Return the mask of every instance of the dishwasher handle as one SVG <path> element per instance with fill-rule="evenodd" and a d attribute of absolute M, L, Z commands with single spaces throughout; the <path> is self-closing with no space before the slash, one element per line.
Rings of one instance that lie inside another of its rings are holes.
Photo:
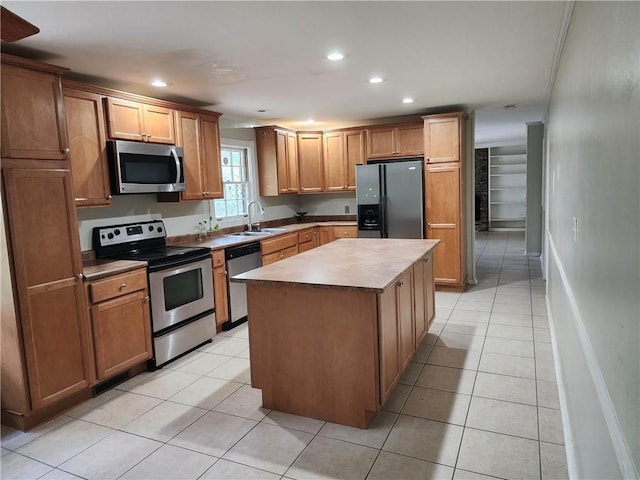
<path fill-rule="evenodd" d="M 259 242 L 252 242 L 254 243 L 245 244 L 227 248 L 225 250 L 225 260 L 229 260 L 252 254 L 261 251 Z"/>

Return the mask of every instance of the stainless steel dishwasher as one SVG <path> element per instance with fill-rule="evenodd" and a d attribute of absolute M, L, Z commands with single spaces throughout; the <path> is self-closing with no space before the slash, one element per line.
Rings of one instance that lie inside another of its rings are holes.
<path fill-rule="evenodd" d="M 228 278 L 256 268 L 261 267 L 261 253 L 259 241 L 247 244 L 241 245 L 225 249 L 226 268 L 228 273 Z M 246 285 L 243 283 L 232 282 L 228 281 L 229 308 L 230 310 L 229 320 L 221 325 L 223 330 L 230 330 L 238 325 L 247 321 L 247 302 Z"/>

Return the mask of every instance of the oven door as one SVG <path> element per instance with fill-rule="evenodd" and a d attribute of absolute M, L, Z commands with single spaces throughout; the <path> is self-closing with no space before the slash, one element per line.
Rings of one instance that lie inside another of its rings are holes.
<path fill-rule="evenodd" d="M 214 305 L 211 260 L 207 258 L 198 261 L 149 273 L 149 280 L 151 303 L 153 332 L 156 333 L 212 309 Z"/>

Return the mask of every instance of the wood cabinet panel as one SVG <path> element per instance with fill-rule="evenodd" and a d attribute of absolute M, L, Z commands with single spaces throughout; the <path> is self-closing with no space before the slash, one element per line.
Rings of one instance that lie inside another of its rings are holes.
<path fill-rule="evenodd" d="M 68 150 L 61 82 L 59 75 L 51 73 L 27 69 L 19 66 L 6 64 L 4 55 L 1 73 L 1 110 L 2 114 L 1 129 L 2 144 L 1 149 L 2 158 L 63 160 L 67 158 Z"/>
<path fill-rule="evenodd" d="M 428 329 L 427 308 L 427 293 L 425 281 L 425 270 L 426 266 L 425 261 L 419 261 L 413 268 L 414 307 L 415 316 L 414 320 L 415 324 L 415 347 L 417 348 L 426 334 Z"/>
<path fill-rule="evenodd" d="M 325 162 L 324 166 L 325 184 L 326 192 L 343 191 L 345 187 L 344 142 L 344 136 L 342 132 L 332 132 L 324 135 L 324 152 Z"/>
<path fill-rule="evenodd" d="M 265 266 L 290 257 L 295 256 L 298 252 L 298 244 L 285 248 L 262 256 L 262 265 Z"/>
<path fill-rule="evenodd" d="M 399 355 L 399 336 L 397 316 L 397 302 L 396 298 L 397 292 L 395 287 L 391 287 L 378 296 L 378 324 L 379 346 L 380 376 L 380 388 L 381 404 L 384 404 L 400 376 L 400 372 L 398 359 Z"/>
<path fill-rule="evenodd" d="M 298 237 L 297 233 L 290 233 L 292 234 L 283 235 L 272 239 L 266 240 L 261 241 L 261 251 L 262 255 L 266 255 L 287 248 L 294 246 L 297 246 L 298 241 Z"/>
<path fill-rule="evenodd" d="M 415 124 L 410 124 L 397 127 L 396 132 L 396 155 L 403 156 L 424 155 L 424 127 L 422 122 Z"/>
<path fill-rule="evenodd" d="M 144 131 L 145 141 L 156 143 L 175 144 L 175 138 L 173 116 L 172 110 L 167 108 L 151 105 L 143 104 Z"/>
<path fill-rule="evenodd" d="M 433 226 L 428 228 L 428 238 L 436 238 L 441 240 L 441 243 L 435 248 L 433 257 L 435 282 L 439 284 L 448 284 L 455 285 L 461 283 L 461 267 L 460 244 L 459 239 L 460 233 L 456 227 L 443 225 L 444 226 Z"/>
<path fill-rule="evenodd" d="M 281 194 L 297 193 L 299 189 L 297 158 L 297 138 L 294 132 L 270 126 L 256 128 L 256 137 L 260 196 L 275 196 Z"/>
<path fill-rule="evenodd" d="M 109 138 L 136 141 L 142 141 L 156 143 L 175 144 L 175 139 L 173 114 L 171 109 L 114 97 L 107 97 L 106 102 L 108 123 L 107 121 Z"/>
<path fill-rule="evenodd" d="M 425 162 L 430 163 L 460 162 L 461 157 L 461 123 L 463 119 L 461 115 L 441 116 L 425 116 L 424 130 Z"/>
<path fill-rule="evenodd" d="M 306 133 L 297 135 L 298 157 L 300 193 L 318 193 L 324 191 L 324 181 L 323 142 L 322 133 Z"/>
<path fill-rule="evenodd" d="M 105 119 L 101 95 L 70 88 L 63 88 L 66 121 L 70 152 L 69 153 L 73 178 L 75 201 L 77 207 L 110 205 L 112 201 L 110 190 L 108 164 L 106 153 L 106 134 Z"/>
<path fill-rule="evenodd" d="M 216 325 L 220 325 L 229 320 L 228 297 L 227 272 L 225 265 L 213 269 L 214 295 L 214 300 Z"/>
<path fill-rule="evenodd" d="M 320 245 L 324 245 L 331 242 L 335 240 L 334 233 L 334 228 L 336 227 L 327 227 L 321 226 L 323 227 L 319 227 L 319 239 Z"/>
<path fill-rule="evenodd" d="M 176 111 L 177 145 L 183 148 L 184 175 L 185 177 L 186 190 L 180 194 L 183 200 L 202 200 L 205 189 L 203 185 L 203 179 L 205 175 L 203 171 L 203 161 L 201 157 L 201 142 L 200 119 L 198 114 Z"/>
<path fill-rule="evenodd" d="M 205 177 L 204 175 L 205 198 L 209 199 L 224 198 L 221 167 L 219 126 L 217 117 L 201 116 L 202 148 L 202 152 L 201 159 L 204 164 Z"/>
<path fill-rule="evenodd" d="M 400 371 L 404 371 L 411 359 L 416 349 L 415 340 L 414 311 L 413 296 L 412 271 L 407 271 L 396 284 L 397 294 L 396 299 L 397 299 L 399 339 L 399 359 L 398 359 Z"/>
<path fill-rule="evenodd" d="M 333 239 L 346 238 L 357 238 L 357 226 L 345 226 L 341 227 L 335 226 L 337 227 L 333 227 L 334 230 L 333 235 Z"/>
<path fill-rule="evenodd" d="M 299 180 L 298 159 L 297 138 L 296 134 L 288 133 L 287 136 L 287 150 L 288 172 L 288 193 L 295 193 L 299 192 Z"/>
<path fill-rule="evenodd" d="M 94 303 L 100 302 L 147 288 L 147 275 L 145 270 L 132 271 L 133 272 L 111 277 L 91 283 L 89 290 L 91 293 L 91 301 Z"/>
<path fill-rule="evenodd" d="M 307 241 L 298 244 L 298 253 L 302 253 L 309 250 L 313 249 L 314 247 L 313 241 Z"/>
<path fill-rule="evenodd" d="M 298 244 L 308 242 L 313 240 L 313 230 L 315 229 L 310 229 L 298 232 Z"/>
<path fill-rule="evenodd" d="M 224 250 L 217 250 L 212 252 L 212 264 L 213 268 L 221 266 L 225 266 L 225 255 Z"/>
<path fill-rule="evenodd" d="M 346 161 L 346 190 L 351 191 L 356 191 L 356 185 L 355 166 L 359 164 L 364 164 L 366 160 L 365 153 L 365 134 L 364 130 L 357 130 L 344 132 L 344 153 Z"/>
<path fill-rule="evenodd" d="M 3 174 L 13 262 L 29 388 L 32 409 L 38 409 L 54 403 L 90 386 L 92 380 L 87 314 L 83 286 L 80 278 L 82 270 L 75 208 L 72 193 L 71 171 L 63 169 L 3 169 Z M 42 252 L 42 238 L 47 238 L 47 252 Z"/>
<path fill-rule="evenodd" d="M 372 127 L 367 130 L 367 158 L 371 159 L 415 156 L 424 154 L 423 123 L 418 123 L 412 122 L 406 124 L 390 125 L 379 127 Z"/>
<path fill-rule="evenodd" d="M 435 296 L 434 273 L 433 255 L 429 255 L 424 261 L 424 274 L 426 297 L 426 310 L 427 332 L 435 317 Z M 423 340 L 416 338 L 417 342 Z"/>
<path fill-rule="evenodd" d="M 142 290 L 93 305 L 91 309 L 97 376 L 98 380 L 104 380 L 148 359 L 152 356 L 149 307 L 146 290 Z"/>

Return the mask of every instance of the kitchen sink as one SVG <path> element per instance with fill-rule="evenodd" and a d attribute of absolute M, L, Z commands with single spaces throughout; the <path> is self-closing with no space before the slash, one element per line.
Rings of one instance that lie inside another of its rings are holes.
<path fill-rule="evenodd" d="M 284 232 L 287 230 L 283 228 L 263 228 L 259 230 L 256 232 L 275 233 Z"/>
<path fill-rule="evenodd" d="M 262 231 L 244 231 L 242 232 L 233 233 L 230 235 L 235 236 L 264 236 L 274 232 Z"/>

